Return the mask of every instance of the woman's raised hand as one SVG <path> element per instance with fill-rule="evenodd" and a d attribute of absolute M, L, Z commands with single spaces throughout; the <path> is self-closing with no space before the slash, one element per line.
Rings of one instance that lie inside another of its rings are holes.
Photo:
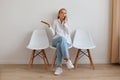
<path fill-rule="evenodd" d="M 43 23 L 47 25 L 48 25 L 49 28 L 51 24 L 50 23 L 45 21 L 40 21 Z"/>
<path fill-rule="evenodd" d="M 66 15 L 64 18 L 64 22 L 65 24 L 68 20 L 68 17 Z"/>

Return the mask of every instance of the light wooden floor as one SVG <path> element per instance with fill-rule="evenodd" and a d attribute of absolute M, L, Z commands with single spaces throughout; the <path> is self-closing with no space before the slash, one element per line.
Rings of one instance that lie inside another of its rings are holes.
<path fill-rule="evenodd" d="M 93 71 L 91 67 L 89 66 L 91 65 L 80 65 L 78 66 L 79 68 L 75 70 L 68 70 L 64 64 L 63 69 L 64 73 L 59 76 L 55 76 L 53 73 L 53 70 L 45 68 L 44 65 L 35 65 L 31 68 L 28 67 L 28 65 L 0 65 L 0 80 L 120 80 L 120 65 L 95 65 L 96 69 L 94 70 Z"/>

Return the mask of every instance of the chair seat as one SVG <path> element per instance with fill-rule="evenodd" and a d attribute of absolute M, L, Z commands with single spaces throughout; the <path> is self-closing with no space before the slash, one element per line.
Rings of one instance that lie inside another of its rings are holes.
<path fill-rule="evenodd" d="M 43 48 L 35 47 L 29 47 L 29 46 L 26 48 L 33 50 L 38 50 L 47 49 L 49 47 L 41 47 Z"/>
<path fill-rule="evenodd" d="M 91 45 L 87 44 L 86 45 L 82 45 L 78 43 L 79 44 L 74 44 L 73 47 L 80 49 L 92 49 L 96 47 L 95 45 Z"/>

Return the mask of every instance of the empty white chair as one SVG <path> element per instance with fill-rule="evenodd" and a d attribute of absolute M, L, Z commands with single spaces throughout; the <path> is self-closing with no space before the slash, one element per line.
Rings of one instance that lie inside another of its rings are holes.
<path fill-rule="evenodd" d="M 79 59 L 81 54 L 83 54 L 87 56 L 88 57 L 93 68 L 94 70 L 95 67 L 94 66 L 90 52 L 90 49 L 92 49 L 96 47 L 94 43 L 93 42 L 91 35 L 89 32 L 80 30 L 76 30 L 73 42 L 73 47 L 78 49 L 78 50 L 74 63 L 76 69 L 78 65 L 78 61 Z M 81 50 L 83 49 L 87 51 L 85 51 Z"/>
<path fill-rule="evenodd" d="M 46 54 L 44 49 L 48 48 L 49 46 L 49 42 L 46 31 L 44 30 L 34 30 L 31 37 L 30 41 L 27 47 L 27 48 L 32 50 L 32 52 L 31 57 L 29 62 L 30 66 L 33 64 L 33 61 L 35 57 L 39 55 L 39 56 L 43 58 L 45 64 L 49 64 Z"/>

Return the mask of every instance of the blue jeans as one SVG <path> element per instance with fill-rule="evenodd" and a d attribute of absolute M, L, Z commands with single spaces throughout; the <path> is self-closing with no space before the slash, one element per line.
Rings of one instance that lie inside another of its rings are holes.
<path fill-rule="evenodd" d="M 53 38 L 52 45 L 52 46 L 56 48 L 56 56 L 57 54 L 56 62 L 56 66 L 62 66 L 62 59 L 64 59 L 69 58 L 69 54 L 68 47 L 70 47 L 70 43 L 69 45 L 64 37 L 59 37 L 54 39 Z"/>

